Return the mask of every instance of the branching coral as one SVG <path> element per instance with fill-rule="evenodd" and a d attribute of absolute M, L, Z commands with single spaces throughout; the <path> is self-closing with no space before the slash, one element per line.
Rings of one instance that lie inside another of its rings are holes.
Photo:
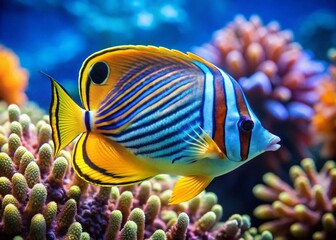
<path fill-rule="evenodd" d="M 311 135 L 307 129 L 314 112 L 313 105 L 317 99 L 317 93 L 315 87 L 317 78 L 324 68 L 322 64 L 312 60 L 308 53 L 304 52 L 299 44 L 292 41 L 291 31 L 281 31 L 278 23 L 272 22 L 267 25 L 263 25 L 259 17 L 253 16 L 248 20 L 241 16 L 237 16 L 234 21 L 215 33 L 211 42 L 193 50 L 198 54 L 226 71 L 239 81 L 255 113 L 261 120 L 263 125 L 282 139 L 282 148 L 275 152 L 264 154 L 267 159 L 286 160 L 290 157 L 289 152 L 294 153 L 302 157 L 308 155 L 308 146 L 311 142 Z M 273 166 L 278 162 L 273 161 Z"/>
<path fill-rule="evenodd" d="M 11 50 L 7 49 L 0 45 L 0 60 L 1 58 L 0 65 L 0 99 L 5 101 L 8 103 L 23 104 L 26 100 L 25 90 L 27 85 L 28 77 L 28 72 L 24 69 L 19 66 L 19 62 L 18 58 Z"/>
<path fill-rule="evenodd" d="M 329 53 L 332 63 L 329 68 L 329 74 L 324 77 L 318 89 L 319 91 L 319 101 L 315 104 L 314 108 L 316 113 L 313 118 L 312 126 L 315 132 L 317 133 L 318 141 L 323 144 L 322 155 L 328 157 L 335 159 L 336 157 L 336 98 L 336 49 L 330 49 Z"/>
<path fill-rule="evenodd" d="M 272 202 L 271 204 L 264 204 L 257 207 L 254 212 L 255 216 L 259 218 L 267 221 L 259 227 L 259 231 L 267 230 L 271 231 L 277 239 L 336 239 L 336 168 L 334 160 L 326 162 L 320 172 L 316 171 L 313 159 L 307 158 L 301 161 L 301 167 L 296 165 L 291 167 L 290 172 L 290 177 L 293 183 L 293 187 L 282 180 L 272 173 L 265 174 L 263 179 L 266 185 L 257 185 L 253 190 L 255 196 L 263 201 Z"/>
<path fill-rule="evenodd" d="M 70 153 L 64 149 L 54 160 L 53 155 L 53 144 L 51 140 L 51 129 L 47 119 L 38 121 L 36 125 L 31 123 L 29 116 L 21 113 L 20 108 L 15 105 L 9 105 L 7 113 L 7 120 L 0 127 L 0 160 L 0 200 L 1 204 L 0 215 L 0 239 L 7 239 L 15 237 L 17 239 L 71 239 L 98 239 L 265 239 L 271 239 L 272 235 L 267 231 L 260 234 L 256 229 L 251 227 L 249 216 L 235 214 L 225 222 L 221 222 L 223 208 L 218 204 L 216 195 L 212 193 L 203 193 L 189 202 L 177 205 L 168 205 L 168 200 L 175 180 L 168 175 L 160 175 L 153 179 L 134 186 L 116 187 L 98 187 L 84 182 L 73 172 L 70 162 Z"/>

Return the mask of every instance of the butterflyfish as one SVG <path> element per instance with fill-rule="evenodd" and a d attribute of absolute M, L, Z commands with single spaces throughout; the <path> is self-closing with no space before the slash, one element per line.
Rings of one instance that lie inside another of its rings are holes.
<path fill-rule="evenodd" d="M 274 151 L 278 149 L 280 138 L 272 134 L 264 128 L 250 107 L 239 84 L 228 74 L 219 68 L 196 55 L 154 46 L 129 46 L 125 45 L 104 49 L 89 56 L 83 63 L 79 73 L 79 93 L 83 108 L 78 106 L 58 82 L 49 76 L 52 84 L 52 98 L 49 112 L 55 151 L 55 155 L 75 139 L 77 139 L 72 154 L 72 165 L 76 173 L 83 179 L 91 183 L 103 186 L 132 185 L 149 179 L 158 174 L 180 175 L 173 189 L 169 202 L 173 204 L 188 201 L 203 191 L 214 178 L 233 170 L 265 151 Z"/>

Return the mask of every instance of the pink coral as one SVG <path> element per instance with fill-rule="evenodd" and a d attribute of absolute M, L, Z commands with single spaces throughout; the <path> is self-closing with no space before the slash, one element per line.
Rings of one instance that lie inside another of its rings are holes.
<path fill-rule="evenodd" d="M 11 50 L 7 49 L 0 45 L 0 60 L 1 58 L 0 65 L 0 99 L 5 101 L 8 103 L 23 104 L 26 100 L 25 90 L 27 86 L 28 76 L 28 72 L 24 69 L 19 66 L 19 61 L 17 56 Z"/>
<path fill-rule="evenodd" d="M 267 25 L 263 25 L 259 17 L 253 16 L 248 20 L 241 16 L 237 16 L 231 23 L 214 33 L 212 41 L 194 50 L 198 54 L 226 71 L 239 81 L 254 111 L 261 120 L 263 125 L 282 139 L 282 148 L 278 151 L 265 154 L 261 156 L 270 160 L 288 160 L 291 152 L 302 157 L 309 155 L 308 147 L 312 142 L 312 135 L 307 129 L 314 113 L 313 106 L 317 99 L 317 93 L 315 88 L 319 74 L 324 70 L 324 66 L 320 63 L 312 60 L 309 54 L 303 51 L 298 43 L 293 42 L 292 32 L 281 30 L 278 22 L 272 22 Z M 274 161 L 270 163 L 275 168 L 278 161 Z"/>

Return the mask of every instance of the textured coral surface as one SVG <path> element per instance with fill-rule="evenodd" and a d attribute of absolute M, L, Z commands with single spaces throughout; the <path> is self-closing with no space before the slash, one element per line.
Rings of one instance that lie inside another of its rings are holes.
<path fill-rule="evenodd" d="M 267 231 L 260 234 L 257 229 L 252 227 L 249 216 L 236 214 L 224 222 L 221 222 L 223 211 L 222 207 L 217 203 L 217 196 L 213 193 L 203 193 L 187 203 L 169 206 L 168 202 L 175 179 L 167 175 L 160 175 L 151 180 L 134 186 L 114 187 L 100 187 L 89 184 L 80 179 L 73 171 L 71 167 L 71 146 L 64 150 L 57 156 L 53 158 L 53 143 L 51 139 L 51 127 L 46 116 L 36 122 L 32 123 L 30 116 L 22 113 L 20 108 L 16 105 L 11 105 L 1 110 L 0 119 L 0 200 L 1 205 L 0 214 L 0 239 L 52 239 L 181 239 L 272 239 L 271 233 Z"/>
<path fill-rule="evenodd" d="M 336 239 L 336 168 L 335 161 L 327 161 L 319 172 L 316 170 L 314 161 L 309 158 L 301 160 L 301 166 L 296 165 L 292 166 L 289 173 L 293 186 L 288 184 L 272 173 L 265 174 L 263 179 L 265 183 L 256 186 L 253 190 L 255 196 L 264 201 L 271 202 L 268 204 L 263 204 L 257 207 L 254 212 L 255 216 L 265 221 L 259 228 L 260 231 L 267 230 L 271 231 L 277 239 L 319 239 L 323 240 Z"/>

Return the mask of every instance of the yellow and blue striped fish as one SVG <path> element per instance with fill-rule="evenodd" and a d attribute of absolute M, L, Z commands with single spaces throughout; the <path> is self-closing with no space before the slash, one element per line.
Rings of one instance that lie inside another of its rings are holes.
<path fill-rule="evenodd" d="M 135 184 L 163 173 L 185 176 L 177 180 L 170 199 L 170 205 L 186 201 L 194 197 L 204 190 L 213 178 L 235 169 L 262 152 L 277 150 L 280 146 L 278 137 L 265 130 L 251 109 L 238 83 L 230 76 L 214 65 L 191 53 L 185 54 L 175 50 L 150 46 L 118 46 L 97 52 L 87 58 L 83 64 L 79 76 L 79 90 L 83 108 L 79 107 L 70 97 L 63 87 L 52 78 L 52 99 L 50 107 L 50 118 L 55 146 L 55 155 L 78 136 L 73 152 L 72 166 L 81 178 L 92 183 L 106 186 Z"/>

